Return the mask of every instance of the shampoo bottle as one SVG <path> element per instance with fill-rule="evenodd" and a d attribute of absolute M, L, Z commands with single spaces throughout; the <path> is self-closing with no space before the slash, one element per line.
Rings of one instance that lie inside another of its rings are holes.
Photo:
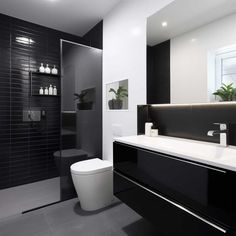
<path fill-rule="evenodd" d="M 53 95 L 53 88 L 51 84 L 49 87 L 49 95 Z"/>
<path fill-rule="evenodd" d="M 54 68 L 52 70 L 52 74 L 56 74 L 54 75 L 58 74 L 58 70 L 56 68 L 54 64 Z"/>
<path fill-rule="evenodd" d="M 45 87 L 44 92 L 45 95 L 48 95 L 49 91 L 48 92 L 48 87 Z"/>
<path fill-rule="evenodd" d="M 53 91 L 53 95 L 57 95 L 57 90 L 56 86 L 54 86 Z"/>
<path fill-rule="evenodd" d="M 45 69 L 42 62 L 40 68 L 39 66 L 39 71 L 40 73 L 44 73 L 45 71 Z"/>
<path fill-rule="evenodd" d="M 44 93 L 43 89 L 44 88 L 40 87 L 39 92 L 40 95 L 43 95 Z"/>
<path fill-rule="evenodd" d="M 49 67 L 47 63 L 46 67 L 45 72 L 49 74 L 51 73 L 51 69 Z"/>

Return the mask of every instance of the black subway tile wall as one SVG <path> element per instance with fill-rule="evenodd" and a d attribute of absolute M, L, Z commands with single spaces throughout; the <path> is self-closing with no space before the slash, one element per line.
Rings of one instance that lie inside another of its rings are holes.
<path fill-rule="evenodd" d="M 226 103 L 192 104 L 186 105 L 148 105 L 138 106 L 138 134 L 144 134 L 144 130 L 145 122 L 150 121 L 156 123 L 159 130 L 159 134 L 168 136 L 192 139 L 195 140 L 205 141 L 217 143 L 219 142 L 219 136 L 210 137 L 206 135 L 209 130 L 218 130 L 219 126 L 214 125 L 213 123 L 224 123 L 228 124 L 229 130 L 229 145 L 236 145 L 236 102 L 230 102 Z"/>
<path fill-rule="evenodd" d="M 83 44 L 97 47 L 101 47 L 101 41 L 97 40 L 91 40 L 88 35 L 86 39 L 75 36 L 41 26 L 4 15 L 0 15 L 0 154 L 0 189 L 2 189 L 59 176 L 53 158 L 53 153 L 60 149 L 60 97 L 45 97 L 31 96 L 31 86 L 29 72 L 38 70 L 41 62 L 47 64 L 51 67 L 54 65 L 60 70 L 60 39 L 63 39 Z M 23 122 L 23 110 L 31 110 L 41 110 L 45 111 L 45 115 L 40 122 Z M 60 77 L 48 80 L 49 83 L 56 85 L 60 94 Z M 36 75 L 34 79 L 39 82 L 42 79 L 41 75 Z"/>

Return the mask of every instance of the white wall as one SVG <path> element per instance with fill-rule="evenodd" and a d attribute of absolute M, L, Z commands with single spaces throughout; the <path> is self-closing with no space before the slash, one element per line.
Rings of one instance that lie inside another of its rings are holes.
<path fill-rule="evenodd" d="M 146 18 L 174 0 L 124 0 L 119 4 L 104 18 L 103 35 L 103 118 L 103 159 L 113 160 L 112 148 L 113 136 L 117 135 L 119 136 L 132 135 L 137 133 L 137 104 L 146 104 Z M 106 101 L 106 84 L 123 79 L 129 79 L 129 111 L 107 111 Z"/>
<path fill-rule="evenodd" d="M 185 103 L 208 102 L 210 98 L 210 94 L 214 91 L 215 87 L 213 86 L 214 82 L 214 73 L 208 81 L 208 75 L 213 72 L 208 70 L 208 61 L 211 56 L 211 53 L 220 48 L 230 45 L 236 44 L 236 14 L 234 14 L 205 26 L 172 39 L 171 40 L 171 103 Z"/>

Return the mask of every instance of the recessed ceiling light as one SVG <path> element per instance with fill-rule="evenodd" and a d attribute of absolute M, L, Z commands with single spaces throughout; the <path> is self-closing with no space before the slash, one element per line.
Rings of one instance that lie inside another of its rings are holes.
<path fill-rule="evenodd" d="M 169 24 L 165 21 L 163 22 L 162 23 L 162 27 L 167 27 L 168 25 Z"/>
<path fill-rule="evenodd" d="M 197 39 L 196 38 L 192 38 L 191 41 L 193 43 L 197 41 Z"/>

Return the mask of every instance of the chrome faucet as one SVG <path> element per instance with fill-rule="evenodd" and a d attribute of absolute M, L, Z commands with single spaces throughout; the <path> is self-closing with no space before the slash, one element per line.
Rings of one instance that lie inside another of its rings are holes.
<path fill-rule="evenodd" d="M 208 131 L 207 135 L 209 136 L 220 135 L 220 145 L 224 147 L 226 147 L 228 144 L 228 132 L 227 125 L 223 123 L 215 123 L 213 124 L 218 125 L 220 126 L 220 130 L 212 130 Z"/>

